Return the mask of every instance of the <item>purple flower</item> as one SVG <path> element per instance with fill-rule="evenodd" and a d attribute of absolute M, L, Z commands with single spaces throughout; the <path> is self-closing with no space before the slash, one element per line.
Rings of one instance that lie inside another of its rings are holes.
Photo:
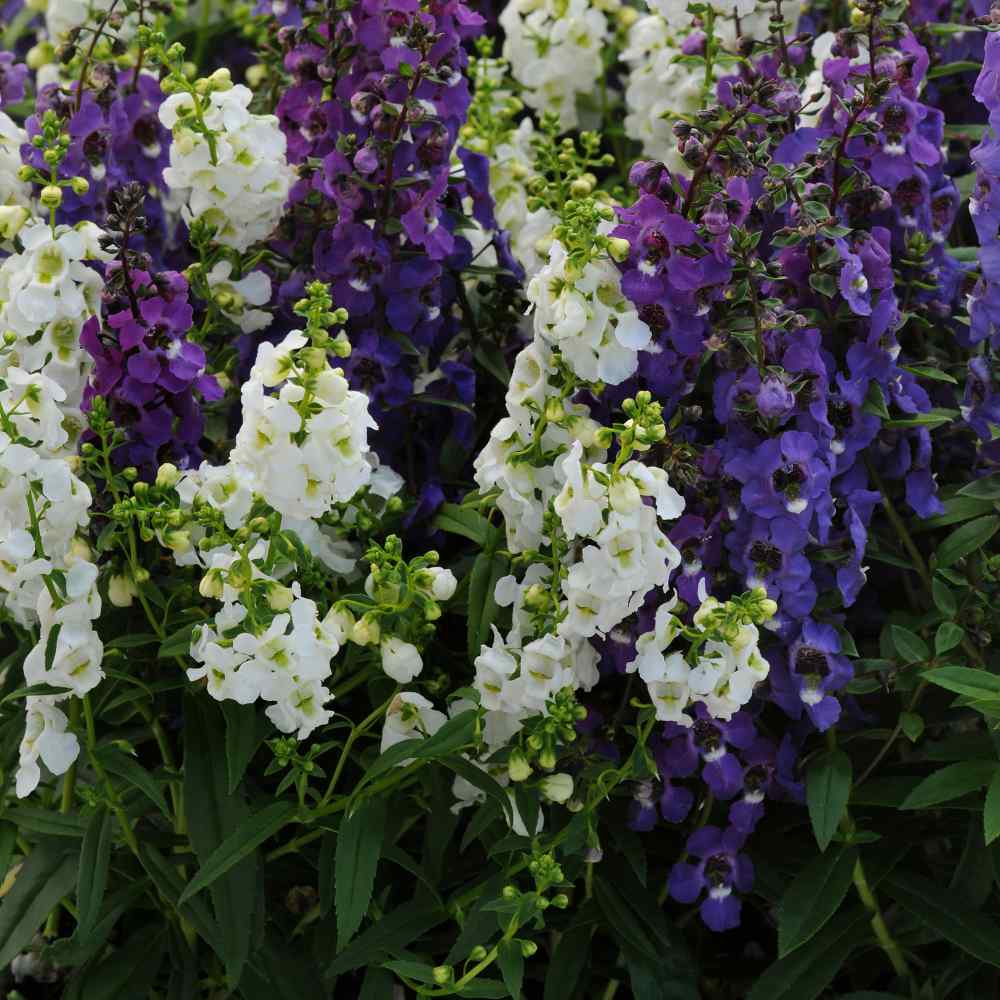
<path fill-rule="evenodd" d="M 718 799 L 726 800 L 733 797 L 739 789 L 742 775 L 742 767 L 738 758 L 729 748 L 740 749 L 748 747 L 756 735 L 748 712 L 738 712 L 728 722 L 712 718 L 703 704 L 698 702 L 695 707 L 695 723 L 690 727 L 683 727 L 675 723 L 666 723 L 663 730 L 664 746 L 657 754 L 657 761 L 661 772 L 680 777 L 691 776 L 702 763 L 701 776 Z"/>
<path fill-rule="evenodd" d="M 698 860 L 693 863 L 679 862 L 673 866 L 668 879 L 669 894 L 679 902 L 691 905 L 704 895 L 699 911 L 703 921 L 713 931 L 719 932 L 737 927 L 740 921 L 741 902 L 735 892 L 748 893 L 753 886 L 754 875 L 752 861 L 741 852 L 746 836 L 734 828 L 723 830 L 719 827 L 705 826 L 693 833 L 687 842 L 686 852 Z"/>

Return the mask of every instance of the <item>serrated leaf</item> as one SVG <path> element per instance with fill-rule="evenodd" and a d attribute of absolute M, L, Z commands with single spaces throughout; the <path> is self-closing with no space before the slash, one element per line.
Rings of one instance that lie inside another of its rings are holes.
<path fill-rule="evenodd" d="M 332 961 L 326 972 L 326 977 L 334 977 L 362 966 L 380 963 L 392 954 L 398 954 L 415 940 L 437 925 L 449 919 L 447 911 L 436 904 L 422 899 L 414 899 L 390 910 L 378 921 L 364 931 Z"/>
<path fill-rule="evenodd" d="M 917 785 L 900 805 L 900 810 L 913 810 L 929 808 L 943 802 L 950 801 L 983 787 L 991 781 L 997 766 L 993 761 L 963 761 L 942 768 L 930 775 Z"/>
<path fill-rule="evenodd" d="M 504 983 L 509 994 L 514 1000 L 520 1000 L 524 971 L 524 960 L 520 944 L 516 941 L 501 941 L 498 951 L 498 963 Z"/>
<path fill-rule="evenodd" d="M 33 848 L 21 867 L 13 884 L 0 905 L 0 968 L 6 969 L 14 957 L 28 945 L 49 914 L 63 897 L 71 891 L 76 879 L 77 855 L 62 848 L 41 842 Z"/>
<path fill-rule="evenodd" d="M 883 881 L 886 891 L 916 919 L 934 931 L 942 938 L 983 962 L 1000 969 L 1000 926 L 985 915 L 956 905 L 952 897 L 942 890 L 939 884 L 908 872 L 903 873 L 896 870 Z"/>
<path fill-rule="evenodd" d="M 958 527 L 941 542 L 935 554 L 936 567 L 947 567 L 980 548 L 993 537 L 1000 528 L 1000 516 L 992 515 L 971 521 Z"/>
<path fill-rule="evenodd" d="M 935 635 L 935 653 L 938 658 L 960 644 L 965 634 L 964 629 L 953 622 L 945 621 L 939 626 Z"/>
<path fill-rule="evenodd" d="M 77 877 L 77 933 L 81 938 L 89 934 L 97 920 L 105 893 L 113 834 L 112 814 L 102 806 L 92 816 L 83 840 Z"/>
<path fill-rule="evenodd" d="M 857 861 L 857 850 L 848 846 L 815 857 L 792 881 L 781 900 L 778 929 L 779 957 L 783 957 L 806 943 L 834 916 L 851 886 L 854 868 Z"/>
<path fill-rule="evenodd" d="M 842 750 L 836 749 L 824 753 L 817 758 L 809 768 L 807 774 L 807 802 L 811 821 L 816 839 L 821 851 L 825 851 L 837 831 L 839 823 L 843 816 L 850 796 L 852 779 L 852 767 L 850 759 Z"/>
<path fill-rule="evenodd" d="M 343 950 L 359 928 L 370 903 L 384 836 L 387 802 L 384 798 L 368 799 L 352 814 L 343 821 L 337 835 L 335 866 L 335 904 L 338 950 Z"/>
<path fill-rule="evenodd" d="M 186 886 L 179 899 L 181 905 L 201 891 L 211 885 L 250 855 L 263 843 L 295 818 L 297 807 L 293 802 L 275 802 L 242 822 L 208 857 L 193 880 Z"/>
<path fill-rule="evenodd" d="M 889 631 L 894 646 L 905 663 L 924 662 L 930 658 L 930 650 L 925 641 L 918 635 L 910 630 L 898 625 L 889 625 Z"/>

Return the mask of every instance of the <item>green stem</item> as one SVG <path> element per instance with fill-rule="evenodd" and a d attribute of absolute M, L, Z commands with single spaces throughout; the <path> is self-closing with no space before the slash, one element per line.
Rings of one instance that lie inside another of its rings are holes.
<path fill-rule="evenodd" d="M 895 971 L 901 978 L 911 979 L 911 972 L 901 949 L 886 924 L 877 900 L 867 880 L 861 860 L 859 855 L 853 874 L 853 883 L 864 906 L 872 914 L 870 924 L 880 946 L 887 956 Z"/>

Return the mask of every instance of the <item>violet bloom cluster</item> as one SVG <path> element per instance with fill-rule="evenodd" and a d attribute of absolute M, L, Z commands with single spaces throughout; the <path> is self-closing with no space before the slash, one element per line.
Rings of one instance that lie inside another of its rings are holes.
<path fill-rule="evenodd" d="M 800 92 L 775 54 L 768 54 L 718 83 L 715 133 L 724 129 L 745 152 L 682 123 L 676 130 L 680 151 L 694 171 L 689 180 L 652 161 L 635 164 L 630 176 L 641 195 L 621 216 L 613 235 L 627 239 L 632 251 L 622 265 L 622 287 L 654 334 L 654 349 L 640 356 L 639 382 L 671 409 L 695 407 L 696 418 L 679 429 L 700 455 L 684 515 L 670 535 L 684 557 L 675 585 L 682 600 L 697 607 L 700 587 L 718 595 L 762 585 L 780 608 L 761 647 L 771 664 L 769 683 L 747 710 L 726 723 L 700 716 L 690 731 L 666 725 L 657 758 L 663 788 L 659 801 L 643 786 L 632 807 L 633 827 L 685 820 L 695 802 L 689 779 L 699 776 L 707 796 L 729 803 L 729 827 L 718 844 L 689 846 L 702 863 L 678 865 L 670 881 L 674 898 L 691 903 L 707 887 L 703 916 L 716 929 L 732 926 L 739 910 L 730 897 L 753 877 L 732 859 L 763 813 L 765 798 L 802 798 L 795 772 L 796 746 L 810 729 L 826 731 L 844 715 L 843 691 L 854 675 L 838 630 L 865 584 L 865 555 L 870 521 L 885 483 L 900 483 L 907 507 L 922 518 L 941 512 L 933 476 L 930 432 L 920 418 L 937 402 L 913 370 L 901 334 L 911 311 L 964 334 L 956 318 L 966 274 L 943 246 L 961 201 L 942 156 L 944 115 L 920 98 L 930 58 L 910 30 L 879 30 L 871 59 L 863 52 L 864 36 L 841 32 L 822 70 L 829 98 L 820 114 L 800 122 Z M 779 746 L 760 735 L 755 724 L 768 699 L 797 723 Z M 983 200 L 979 216 L 995 245 L 1000 192 Z M 989 139 L 979 149 L 976 162 L 1000 169 L 1000 158 Z M 983 263 L 982 310 L 992 307 L 988 253 Z M 985 72 L 978 88 L 1000 102 L 996 79 Z M 712 386 L 710 400 L 692 395 L 698 382 Z M 803 61 L 804 51 L 791 48 L 788 67 Z M 639 386 L 629 382 L 618 391 L 631 396 Z M 727 865 L 705 862 L 720 851 Z M 997 415 L 987 402 L 982 424 Z"/>
<path fill-rule="evenodd" d="M 154 74 L 128 69 L 115 72 L 102 64 L 91 69 L 88 88 L 79 96 L 75 86 L 70 92 L 53 83 L 43 87 L 36 98 L 35 112 L 25 123 L 29 141 L 21 150 L 25 162 L 47 171 L 42 152 L 29 142 L 40 133 L 44 112 L 52 110 L 65 122 L 71 145 L 60 167 L 60 177 L 83 177 L 90 186 L 82 193 L 66 188 L 58 219 L 71 225 L 87 219 L 103 226 L 110 191 L 129 182 L 140 182 L 150 190 L 143 209 L 147 222 L 145 247 L 159 256 L 169 235 L 165 230 L 166 218 L 159 195 L 167 193 L 162 171 L 168 164 L 170 136 L 159 121 L 158 110 L 163 98 L 158 78 Z"/>
<path fill-rule="evenodd" d="M 982 456 L 993 463 L 1000 463 L 1000 441 L 993 439 L 990 423 L 1000 423 L 1000 388 L 997 381 L 996 355 L 1000 348 L 1000 33 L 991 33 L 987 36 L 982 68 L 975 85 L 974 96 L 987 110 L 989 131 L 971 153 L 977 176 L 976 189 L 970 201 L 970 210 L 980 244 L 979 273 L 969 299 L 969 338 L 972 344 L 985 344 L 984 352 L 971 358 L 962 407 L 962 415 L 980 439 Z"/>
<path fill-rule="evenodd" d="M 203 403 L 222 399 L 223 391 L 214 376 L 205 373 L 206 357 L 203 348 L 186 337 L 193 322 L 193 310 L 188 298 L 188 283 L 180 273 L 133 270 L 123 273 L 119 261 L 108 264 L 106 278 L 111 291 L 105 293 L 103 327 L 95 316 L 85 325 L 80 342 L 94 360 L 94 369 L 83 399 L 83 410 L 88 413 L 96 396 L 104 397 L 113 423 L 126 432 L 126 440 L 113 456 L 116 466 L 135 466 L 144 478 L 153 478 L 159 466 L 167 461 L 182 469 L 197 467 L 203 458 L 200 443 L 204 430 Z"/>
<path fill-rule="evenodd" d="M 484 21 L 460 0 L 358 0 L 348 15 L 331 22 L 303 5 L 301 26 L 281 29 L 286 68 L 293 78 L 276 109 L 287 138 L 289 161 L 300 165 L 301 180 L 293 189 L 284 250 L 298 265 L 279 292 L 283 300 L 295 300 L 308 277 L 329 282 L 334 300 L 348 310 L 352 353 L 343 368 L 353 387 L 367 392 L 379 430 L 372 441 L 383 458 L 408 475 L 426 510 L 440 502 L 441 456 L 445 445 L 468 452 L 472 445 L 475 380 L 469 349 L 456 341 L 460 324 L 456 303 L 461 302 L 460 273 L 472 260 L 472 247 L 456 226 L 467 204 L 482 227 L 494 226 L 486 185 L 487 167 L 483 158 L 461 151 L 457 154 L 467 177 L 458 187 L 451 181 L 457 137 L 470 103 L 464 42 L 479 32 Z"/>

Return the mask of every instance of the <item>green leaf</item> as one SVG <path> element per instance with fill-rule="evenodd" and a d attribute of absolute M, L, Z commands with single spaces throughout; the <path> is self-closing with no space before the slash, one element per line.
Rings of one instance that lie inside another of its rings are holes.
<path fill-rule="evenodd" d="M 925 726 L 923 718 L 918 714 L 910 712 L 902 712 L 899 717 L 899 722 L 901 730 L 912 743 L 916 743 L 924 732 Z"/>
<path fill-rule="evenodd" d="M 869 938 L 868 911 L 862 906 L 835 916 L 806 944 L 770 966 L 755 982 L 745 1000 L 815 1000 L 836 976 L 854 949 Z"/>
<path fill-rule="evenodd" d="M 71 838 L 83 838 L 85 831 L 85 826 L 82 819 L 76 815 L 56 813 L 50 810 L 31 806 L 19 806 L 5 810 L 4 817 L 15 824 L 20 830 L 48 836 Z"/>
<path fill-rule="evenodd" d="M 904 663 L 924 662 L 930 658 L 930 650 L 925 641 L 917 634 L 901 626 L 891 625 L 889 629 L 893 645 L 901 657 Z"/>
<path fill-rule="evenodd" d="M 938 547 L 935 558 L 937 567 L 947 567 L 980 548 L 993 537 L 1000 528 L 1000 516 L 992 515 L 974 520 L 960 526 L 948 535 Z"/>
<path fill-rule="evenodd" d="M 848 847 L 842 847 L 814 858 L 795 878 L 786 891 L 781 902 L 778 927 L 779 957 L 783 957 L 806 943 L 834 916 L 851 886 L 854 868 L 857 861 L 857 849 Z"/>
<path fill-rule="evenodd" d="M 956 666 L 946 666 L 922 672 L 921 676 L 931 683 L 956 693 L 983 700 L 991 700 L 1000 699 L 1000 676 L 979 669 Z"/>
<path fill-rule="evenodd" d="M 938 369 L 931 366 L 921 365 L 900 365 L 903 369 L 921 377 L 936 381 L 940 381 L 953 384 L 957 384 L 957 379 L 950 375 Z"/>
<path fill-rule="evenodd" d="M 60 900 L 70 892 L 76 880 L 77 855 L 51 843 L 39 843 L 33 848 L 21 867 L 13 884 L 0 905 L 0 969 L 6 969 L 13 958 L 30 943 L 34 935 Z"/>
<path fill-rule="evenodd" d="M 501 941 L 498 950 L 498 963 L 505 986 L 513 1000 L 520 1000 L 524 971 L 524 959 L 519 941 Z"/>
<path fill-rule="evenodd" d="M 983 787 L 990 782 L 997 768 L 997 764 L 989 761 L 965 761 L 946 766 L 933 773 L 918 784 L 901 804 L 899 808 L 903 810 L 915 810 L 928 808 L 943 802 L 952 800 Z"/>
<path fill-rule="evenodd" d="M 446 503 L 440 507 L 437 515 L 432 523 L 432 528 L 463 536 L 476 543 L 481 547 L 485 547 L 487 540 L 493 530 L 486 518 L 476 511 L 453 504 Z"/>
<path fill-rule="evenodd" d="M 629 967 L 634 992 L 641 988 L 638 979 L 645 979 L 648 972 L 658 979 L 660 991 L 654 1000 L 697 1000 L 698 994 L 696 968 L 681 932 L 667 921 L 653 894 L 643 888 L 627 864 L 621 864 L 594 879 L 594 897 L 604 916 L 604 924 L 609 927 L 625 957 Z"/>
<path fill-rule="evenodd" d="M 1000 500 L 1000 472 L 996 472 L 968 483 L 957 491 L 959 495 L 988 501 Z"/>
<path fill-rule="evenodd" d="M 189 836 L 200 864 L 204 867 L 215 852 L 250 816 L 249 809 L 241 796 L 229 794 L 225 750 L 224 724 L 219 709 L 206 697 L 190 690 L 184 697 L 184 778 L 183 791 Z M 236 986 L 248 958 L 256 894 L 256 862 L 251 854 L 211 884 L 212 903 L 221 936 L 221 955 L 230 984 Z"/>
<path fill-rule="evenodd" d="M 159 970 L 166 948 L 167 926 L 162 926 L 154 930 L 143 928 L 136 932 L 124 946 L 116 948 L 100 963 L 85 972 L 80 981 L 79 994 L 85 1000 L 134 1000 L 146 996 Z"/>
<path fill-rule="evenodd" d="M 956 491 L 960 495 L 988 501 L 1000 500 L 1000 473 L 992 473 L 992 474 L 975 480 Z"/>
<path fill-rule="evenodd" d="M 106 888 L 113 834 L 112 814 L 103 806 L 94 813 L 89 824 L 83 841 L 77 878 L 78 927 L 75 933 L 85 938 L 97 921 Z"/>
<path fill-rule="evenodd" d="M 453 757 L 443 760 L 444 765 L 468 782 L 485 793 L 487 797 L 497 803 L 507 817 L 509 825 L 513 823 L 513 809 L 510 798 L 504 788 L 484 769 L 472 763 L 464 757 Z"/>
<path fill-rule="evenodd" d="M 495 377 L 505 389 L 509 386 L 511 375 L 503 353 L 497 344 L 481 338 L 477 341 L 473 351 L 474 358 L 484 369 Z"/>
<path fill-rule="evenodd" d="M 1000 925 L 984 915 L 955 904 L 953 897 L 943 890 L 939 884 L 910 873 L 895 871 L 882 882 L 887 892 L 915 918 L 934 931 L 942 938 L 981 961 L 1000 969 Z"/>
<path fill-rule="evenodd" d="M 836 833 L 839 823 L 843 816 L 850 796 L 852 777 L 852 767 L 850 759 L 842 750 L 837 749 L 821 754 L 807 770 L 807 802 L 812 825 L 820 850 L 824 852 Z"/>
<path fill-rule="evenodd" d="M 934 602 L 938 609 L 943 614 L 949 616 L 954 616 L 957 611 L 957 602 L 952 592 L 946 583 L 939 578 L 935 577 L 932 582 L 932 590 Z"/>
<path fill-rule="evenodd" d="M 47 638 L 44 651 L 44 664 L 46 673 L 49 673 L 52 669 L 59 636 L 61 632 L 62 624 L 58 622 L 52 626 Z"/>
<path fill-rule="evenodd" d="M 359 928 L 370 903 L 377 867 L 383 844 L 387 806 L 387 800 L 382 797 L 367 800 L 353 813 L 344 820 L 338 831 L 335 864 L 335 906 L 337 925 L 337 950 L 343 950 Z"/>
<path fill-rule="evenodd" d="M 926 75 L 928 80 L 948 75 L 975 72 L 978 73 L 981 68 L 981 63 L 966 60 L 962 61 L 956 61 L 939 65 L 929 69 Z"/>
<path fill-rule="evenodd" d="M 233 793 L 239 784 L 252 758 L 263 741 L 271 731 L 271 725 L 266 716 L 259 712 L 255 704 L 241 705 L 236 702 L 228 700 L 220 703 L 226 723 L 226 757 L 229 793 Z"/>
<path fill-rule="evenodd" d="M 983 818 L 985 843 L 989 846 L 1000 834 L 1000 768 L 994 774 L 988 787 L 984 807 Z"/>
<path fill-rule="evenodd" d="M 336 833 L 328 831 L 323 834 L 320 846 L 318 872 L 318 887 L 320 899 L 320 913 L 325 918 L 334 905 L 335 865 L 335 854 L 337 839 Z"/>
<path fill-rule="evenodd" d="M 498 580 L 509 572 L 509 560 L 504 556 L 494 553 L 482 552 L 477 556 L 470 574 L 468 601 L 467 636 L 468 652 L 471 661 L 480 655 L 482 646 L 488 642 L 490 627 L 494 622 L 497 609 L 495 590 Z"/>
<path fill-rule="evenodd" d="M 578 989 L 583 971 L 589 961 L 590 943 L 600 916 L 591 903 L 579 911 L 574 920 L 561 935 L 552 954 L 544 987 L 543 1000 L 570 1000 L 583 995 Z"/>
<path fill-rule="evenodd" d="M 326 976 L 331 978 L 360 967 L 380 963 L 393 954 L 397 954 L 432 928 L 448 920 L 449 914 L 437 904 L 421 899 L 414 899 L 390 910 L 378 921 L 364 931 L 334 959 L 327 969 Z"/>
<path fill-rule="evenodd" d="M 210 913 L 207 904 L 198 898 L 193 898 L 182 906 L 177 902 L 184 887 L 179 874 L 173 864 L 157 850 L 147 843 L 142 843 L 140 847 L 139 860 L 161 896 L 185 919 L 208 946 L 219 955 L 222 949 L 222 938 L 221 933 Z"/>
<path fill-rule="evenodd" d="M 170 814 L 161 788 L 155 777 L 134 758 L 113 746 L 104 746 L 97 751 L 97 755 L 105 770 L 124 780 L 139 790 L 155 805 L 163 816 Z"/>
<path fill-rule="evenodd" d="M 186 886 L 178 901 L 182 905 L 199 892 L 213 884 L 240 862 L 251 855 L 261 844 L 283 827 L 294 820 L 297 812 L 297 804 L 290 802 L 274 802 L 239 825 L 209 856 L 194 879 Z"/>
<path fill-rule="evenodd" d="M 170 659 L 174 657 L 187 657 L 190 652 L 192 635 L 195 625 L 189 624 L 180 628 L 165 639 L 158 649 L 157 658 L 162 659 Z"/>
<path fill-rule="evenodd" d="M 946 621 L 941 623 L 935 634 L 935 654 L 939 657 L 959 645 L 964 637 L 965 633 L 963 628 L 953 622 Z"/>

